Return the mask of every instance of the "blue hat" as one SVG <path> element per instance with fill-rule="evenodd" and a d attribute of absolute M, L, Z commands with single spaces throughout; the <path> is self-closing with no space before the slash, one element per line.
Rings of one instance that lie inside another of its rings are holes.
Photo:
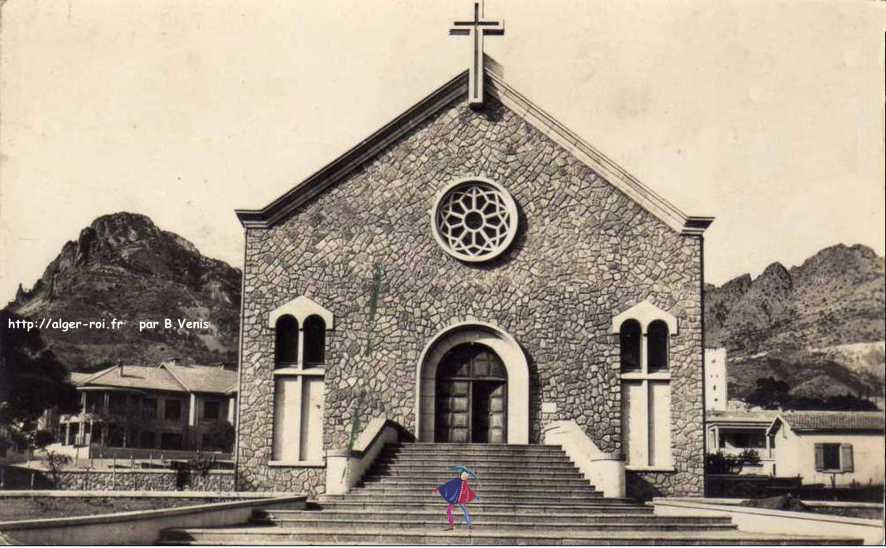
<path fill-rule="evenodd" d="M 449 468 L 450 471 L 461 473 L 467 473 L 471 479 L 478 479 L 477 475 L 470 469 L 462 465 L 454 466 Z"/>

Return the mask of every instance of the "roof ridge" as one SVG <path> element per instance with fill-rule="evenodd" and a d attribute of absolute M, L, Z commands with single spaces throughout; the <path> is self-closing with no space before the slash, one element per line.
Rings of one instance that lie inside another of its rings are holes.
<path fill-rule="evenodd" d="M 113 365 L 90 376 L 82 381 L 80 384 L 83 385 L 90 383 L 104 375 L 110 372 L 120 366 Z"/>
<path fill-rule="evenodd" d="M 528 123 L 566 149 L 600 175 L 603 179 L 679 233 L 699 235 L 713 222 L 713 217 L 687 215 L 683 211 L 634 177 L 629 172 L 585 141 L 508 84 L 499 73 L 500 64 L 491 57 L 486 56 L 491 62 L 484 69 L 484 76 L 490 79 L 489 93 Z M 466 93 L 469 71 L 465 70 L 420 100 L 402 113 L 263 208 L 253 210 L 236 208 L 237 217 L 245 228 L 270 228 L 289 216 L 298 206 L 347 176 L 362 163 L 376 155 L 422 122 Z"/>
<path fill-rule="evenodd" d="M 177 382 L 188 392 L 193 392 L 193 390 L 174 373 L 169 366 L 172 364 L 161 363 L 159 367 L 167 371 L 173 378 Z"/>

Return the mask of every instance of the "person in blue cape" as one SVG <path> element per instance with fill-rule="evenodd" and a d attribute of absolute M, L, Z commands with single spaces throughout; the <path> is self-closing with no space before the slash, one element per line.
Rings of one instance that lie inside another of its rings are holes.
<path fill-rule="evenodd" d="M 468 529 L 472 529 L 472 522 L 470 514 L 466 506 L 470 502 L 475 500 L 479 502 L 479 498 L 470 487 L 468 481 L 470 479 L 477 479 L 477 475 L 467 467 L 460 465 L 449 469 L 459 474 L 459 477 L 451 480 L 440 486 L 433 489 L 433 493 L 438 493 L 442 498 L 448 502 L 447 515 L 450 530 L 455 528 L 454 520 L 452 512 L 454 506 L 458 506 L 462 510 Z"/>

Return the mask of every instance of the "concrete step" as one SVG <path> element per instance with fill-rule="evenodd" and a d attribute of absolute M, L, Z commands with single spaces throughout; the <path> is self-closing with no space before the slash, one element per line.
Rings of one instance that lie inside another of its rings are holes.
<path fill-rule="evenodd" d="M 483 465 L 534 466 L 532 467 L 551 465 L 575 465 L 567 456 L 531 456 L 509 455 L 481 455 L 457 456 L 435 455 L 386 455 L 376 459 L 379 463 L 402 464 L 420 463 L 435 464 L 448 467 L 462 465 L 472 468 Z"/>
<path fill-rule="evenodd" d="M 319 526 L 301 528 L 254 526 L 229 528 L 186 528 L 165 530 L 159 544 L 173 545 L 184 544 L 242 545 L 271 544 L 393 544 L 408 545 L 412 544 L 457 545 L 469 544 L 498 545 L 534 544 L 541 545 L 582 545 L 589 544 L 618 545 L 633 544 L 656 545 L 833 545 L 860 544 L 859 539 L 843 538 L 826 539 L 815 537 L 751 534 L 728 530 L 660 531 L 605 530 L 597 531 L 574 531 L 555 529 L 521 530 L 509 528 L 486 530 L 482 528 L 447 530 L 441 528 L 391 530 L 385 527 L 367 527 L 357 531 L 342 531 L 334 527 Z"/>
<path fill-rule="evenodd" d="M 556 491 L 562 488 L 569 489 L 593 487 L 586 479 L 562 479 L 554 480 L 544 479 L 528 480 L 521 478 L 492 480 L 489 479 L 470 481 L 473 490 L 495 488 L 495 489 L 529 487 L 546 489 L 552 491 Z M 437 482 L 424 477 L 418 476 L 408 479 L 402 479 L 402 476 L 374 476 L 372 479 L 368 478 L 362 481 L 359 486 L 385 486 L 389 488 L 407 487 L 427 489 L 432 489 L 448 481 L 449 477 L 441 477 Z"/>
<path fill-rule="evenodd" d="M 468 465 L 480 478 L 487 473 L 503 473 L 520 474 L 537 473 L 541 470 L 546 473 L 568 473 L 579 474 L 578 470 L 573 463 L 555 463 L 547 464 L 541 469 L 538 465 L 514 463 L 505 463 L 499 464 L 491 463 Z M 454 474 L 450 469 L 451 465 L 440 463 L 418 461 L 406 463 L 391 463 L 378 460 L 371 469 L 372 474 L 384 474 L 392 472 L 403 472 L 407 471 L 420 474 L 448 474 L 451 478 Z"/>
<path fill-rule="evenodd" d="M 701 525 L 732 525 L 731 519 L 726 517 L 685 516 L 675 517 L 663 517 L 650 514 L 628 513 L 561 513 L 553 514 L 518 512 L 489 512 L 484 509 L 478 512 L 472 509 L 472 517 L 475 525 L 490 523 L 504 524 L 543 523 L 561 525 L 606 525 L 671 523 Z M 407 513 L 392 511 L 284 510 L 256 510 L 253 514 L 253 521 L 257 523 L 271 523 L 287 526 L 291 523 L 317 523 L 328 520 L 346 520 L 353 522 L 381 521 L 403 523 L 440 523 L 441 517 L 445 522 L 445 505 L 441 505 L 436 511 L 415 511 Z M 462 516 L 459 510 L 456 515 Z"/>
<path fill-rule="evenodd" d="M 565 452 L 559 449 L 508 449 L 504 448 L 451 450 L 440 448 L 414 449 L 401 446 L 386 446 L 379 455 L 386 456 L 434 456 L 457 457 L 467 457 L 476 456 L 480 457 L 497 456 L 524 457 L 559 457 L 566 456 Z"/>
<path fill-rule="evenodd" d="M 550 496 L 563 497 L 602 497 L 603 493 L 589 486 L 570 488 L 556 488 L 544 489 L 532 486 L 506 487 L 496 487 L 472 485 L 472 488 L 479 497 L 484 500 L 488 497 L 506 496 L 510 495 L 517 496 L 548 496 L 541 493 L 551 493 Z M 354 489 L 349 494 L 358 495 L 401 496 L 423 496 L 430 493 L 436 496 L 440 496 L 432 492 L 433 487 L 399 486 L 393 487 L 381 484 L 372 484 Z"/>
<path fill-rule="evenodd" d="M 499 471 L 484 472 L 482 481 L 495 480 L 506 480 L 510 481 L 519 480 L 557 481 L 562 480 L 581 480 L 586 481 L 579 471 L 574 468 L 572 470 L 551 472 L 547 471 L 535 471 L 523 472 L 518 475 L 514 471 L 497 472 Z M 454 478 L 453 472 L 446 470 L 427 471 L 410 469 L 402 470 L 395 469 L 391 470 L 377 470 L 373 469 L 364 477 L 364 481 L 374 481 L 386 478 L 394 478 L 406 480 L 422 480 L 442 483 Z"/>
<path fill-rule="evenodd" d="M 441 451 L 445 450 L 458 451 L 494 450 L 525 451 L 554 451 L 558 450 L 562 451 L 562 446 L 556 445 L 524 444 L 508 444 L 478 443 L 448 443 L 426 442 L 406 442 L 398 444 L 391 444 L 390 447 L 397 447 L 408 450 L 428 450 Z"/>
<path fill-rule="evenodd" d="M 652 507 L 640 506 L 633 503 L 616 501 L 600 498 L 586 502 L 566 504 L 554 503 L 535 503 L 489 502 L 484 500 L 481 505 L 474 505 L 475 510 L 482 506 L 482 512 L 511 512 L 543 514 L 572 513 L 614 513 L 653 514 Z M 316 505 L 324 510 L 343 511 L 360 511 L 367 512 L 382 511 L 408 513 L 424 511 L 430 511 L 439 512 L 442 505 L 445 512 L 445 502 L 439 497 L 433 500 L 425 500 L 408 502 L 392 501 L 354 500 L 345 498 L 320 500 Z"/>
<path fill-rule="evenodd" d="M 580 532 L 632 530 L 636 531 L 643 530 L 653 532 L 665 531 L 728 530 L 737 529 L 732 523 L 689 523 L 673 521 L 656 521 L 652 522 L 589 524 L 539 522 L 527 520 L 522 522 L 499 522 L 488 520 L 474 520 L 474 528 L 494 530 L 504 527 L 517 531 L 532 531 L 536 530 Z M 255 520 L 254 525 L 274 525 L 306 531 L 314 528 L 329 527 L 341 532 L 347 531 L 358 532 L 367 528 L 384 528 L 388 530 L 430 529 L 436 527 L 444 527 L 448 525 L 444 510 L 436 518 L 419 521 L 387 519 L 363 519 L 358 521 L 348 518 L 338 518 L 313 517 L 292 518 L 281 521 L 267 521 Z M 464 525 L 464 519 L 460 512 L 456 522 Z"/>
<path fill-rule="evenodd" d="M 480 494 L 481 503 L 518 504 L 522 503 L 537 504 L 569 504 L 586 502 L 596 500 L 613 501 L 609 498 L 605 498 L 600 494 L 567 495 L 551 494 Z M 383 502 L 420 503 L 443 500 L 439 495 L 428 492 L 424 494 L 394 493 L 382 495 L 375 493 L 356 490 L 345 496 L 348 501 Z M 322 495 L 319 500 L 325 500 L 326 495 Z"/>

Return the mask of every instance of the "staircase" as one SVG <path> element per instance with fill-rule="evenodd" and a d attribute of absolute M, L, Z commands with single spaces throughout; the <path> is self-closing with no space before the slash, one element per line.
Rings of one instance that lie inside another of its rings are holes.
<path fill-rule="evenodd" d="M 654 516 L 652 508 L 625 498 L 606 498 L 587 482 L 559 446 L 534 446 L 412 443 L 386 447 L 360 485 L 344 496 L 324 496 L 304 510 L 264 510 L 255 512 L 249 525 L 239 527 L 166 530 L 160 544 L 579 544 L 845 544 L 849 539 L 826 540 L 800 536 L 758 535 L 739 532 L 729 518 L 692 516 L 678 517 Z M 454 509 L 458 527 L 448 531 L 445 501 L 431 490 L 456 476 L 448 467 L 463 464 L 475 471 L 480 479 L 469 482 L 481 501 L 468 504 L 475 526 L 469 531 L 460 510 Z"/>

